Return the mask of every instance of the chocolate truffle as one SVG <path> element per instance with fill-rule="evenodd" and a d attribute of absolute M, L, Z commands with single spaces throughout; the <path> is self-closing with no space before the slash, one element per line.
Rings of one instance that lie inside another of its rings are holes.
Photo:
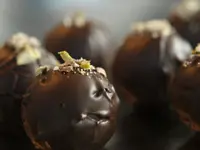
<path fill-rule="evenodd" d="M 60 52 L 60 53 L 65 63 L 54 67 L 55 68 L 42 67 L 38 69 L 36 78 L 35 79 L 30 87 L 22 104 L 23 110 L 22 116 L 24 123 L 24 127 L 28 135 L 34 144 L 36 148 L 42 149 L 63 150 L 100 150 L 110 138 L 114 132 L 116 120 L 116 115 L 119 101 L 114 89 L 107 79 L 104 69 L 100 68 L 96 68 L 90 64 L 90 62 L 84 59 L 73 59 L 66 51 Z"/>
<path fill-rule="evenodd" d="M 174 26 L 179 34 L 184 38 L 190 42 L 194 49 L 196 46 L 198 42 L 199 44 L 200 34 L 200 1 L 198 0 L 182 0 L 181 3 L 179 3 L 177 7 L 175 7 L 170 16 L 169 19 L 172 25 L 173 26 Z"/>
<path fill-rule="evenodd" d="M 42 48 L 38 40 L 23 33 L 17 33 L 12 36 L 0 49 L 0 135 L 0 139 L 4 139 L 7 144 L 5 144 L 9 150 L 16 149 L 32 149 L 27 145 L 31 144 L 31 143 L 26 135 L 22 126 L 21 115 L 21 100 L 27 88 L 30 84 L 35 75 L 35 70 L 41 65 L 47 64 L 51 65 L 55 65 L 57 62 L 53 55 L 43 49 Z"/>
<path fill-rule="evenodd" d="M 45 44 L 46 49 L 53 53 L 62 63 L 64 61 L 59 57 L 58 52 L 63 50 L 67 50 L 71 55 L 73 58 L 78 59 L 82 57 L 91 60 L 91 61 L 95 66 L 100 67 L 104 67 L 105 69 L 105 54 L 109 53 L 109 51 L 111 47 L 111 39 L 110 34 L 106 27 L 99 22 L 92 20 L 87 19 L 83 14 L 79 13 L 75 13 L 73 16 L 65 18 L 62 23 L 59 24 L 48 33 L 44 41 L 44 46 Z"/>
<path fill-rule="evenodd" d="M 180 63 L 186 59 L 189 55 L 191 51 L 191 46 L 187 42 L 177 35 L 174 30 L 166 20 L 153 20 L 135 24 L 133 27 L 133 32 L 126 38 L 124 42 L 119 48 L 115 59 L 113 65 L 113 77 L 117 92 L 124 99 L 132 102 L 136 102 L 141 104 L 146 107 L 160 105 L 158 104 L 166 101 L 167 97 L 166 93 L 167 91 L 167 85 L 171 77 L 172 77 Z"/>
<path fill-rule="evenodd" d="M 192 128 L 192 129 L 200 131 L 200 108 L 199 110 L 200 104 L 200 99 L 199 101 L 200 95 L 200 44 L 188 60 L 184 62 L 182 66 L 177 73 L 172 83 L 171 88 L 171 99 L 175 109 L 176 109 L 180 116 L 181 120 Z"/>

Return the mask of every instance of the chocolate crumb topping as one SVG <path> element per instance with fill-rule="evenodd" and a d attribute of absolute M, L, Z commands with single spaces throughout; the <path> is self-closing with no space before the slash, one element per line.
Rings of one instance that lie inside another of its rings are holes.
<path fill-rule="evenodd" d="M 82 58 L 78 59 L 74 59 L 65 51 L 64 51 L 59 52 L 59 53 L 61 57 L 65 62 L 65 63 L 58 65 L 60 66 L 55 66 L 53 69 L 53 71 L 57 71 L 63 73 L 61 74 L 67 75 L 69 73 L 77 74 L 77 73 L 82 75 L 89 76 L 90 76 L 96 73 L 97 72 L 104 76 L 105 77 L 107 76 L 103 68 L 97 67 L 99 68 L 95 68 L 92 64 L 91 66 L 90 61 L 87 60 Z M 37 69 L 36 74 L 37 76 L 42 75 L 43 75 L 51 68 L 48 66 L 42 66 Z"/>
<path fill-rule="evenodd" d="M 192 54 L 189 59 L 188 59 L 183 63 L 183 67 L 188 67 L 195 66 L 200 67 L 200 44 L 198 44 L 196 48 L 194 48 L 196 49 L 192 51 Z"/>

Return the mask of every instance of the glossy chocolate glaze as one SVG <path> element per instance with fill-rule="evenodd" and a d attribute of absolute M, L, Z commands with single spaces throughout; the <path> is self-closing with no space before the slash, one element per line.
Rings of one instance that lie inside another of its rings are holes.
<path fill-rule="evenodd" d="M 187 56 L 190 52 L 191 48 L 186 41 L 179 37 L 173 29 L 170 30 L 171 26 L 166 22 L 160 21 L 155 21 L 143 23 L 130 34 L 125 40 L 121 47 L 119 47 L 116 57 L 113 64 L 113 77 L 117 92 L 122 96 L 122 99 L 130 101 L 135 104 L 134 110 L 143 112 L 142 114 L 157 114 L 162 114 L 162 112 L 166 113 L 168 105 L 168 96 L 167 92 L 168 84 L 179 66 L 181 65 L 181 61 L 187 58 Z M 180 55 L 182 51 L 184 55 Z"/>
<path fill-rule="evenodd" d="M 159 39 L 152 40 L 149 36 L 137 35 L 132 35 L 128 37 L 123 46 L 120 47 L 114 62 L 113 67 L 113 77 L 116 82 L 117 82 L 126 89 L 131 93 L 135 93 L 136 97 L 140 97 L 141 100 L 146 100 L 145 96 L 149 96 L 155 94 L 159 93 L 155 91 L 155 93 L 150 90 L 152 89 L 153 91 L 157 89 L 161 90 L 158 85 L 155 81 L 159 81 L 159 82 L 166 78 L 161 68 L 160 69 L 159 58 Z M 152 82 L 155 84 L 148 84 Z M 147 89 L 149 90 L 147 90 L 143 89 L 143 87 Z M 144 94 L 144 92 L 145 91 L 148 93 Z M 161 86 L 163 86 L 162 83 Z"/>
<path fill-rule="evenodd" d="M 29 89 L 26 97 L 23 102 L 23 114 L 24 126 L 28 134 L 35 146 L 41 149 L 64 150 L 98 150 L 104 147 L 105 143 L 110 139 L 115 129 L 116 115 L 119 101 L 113 87 L 103 74 L 98 73 L 96 69 L 84 72 L 80 72 L 80 68 L 69 70 L 65 67 L 56 67 L 56 68 L 43 71 L 40 75 L 38 75 L 32 85 Z"/>
<path fill-rule="evenodd" d="M 1 143 L 4 143 L 5 150 L 22 149 L 26 150 L 27 149 L 35 149 L 26 135 L 22 125 L 21 116 L 21 103 L 22 97 L 35 75 L 35 69 L 44 63 L 44 62 L 50 65 L 53 64 L 55 65 L 56 59 L 47 53 L 46 51 L 42 50 L 42 56 L 46 56 L 44 60 L 39 59 L 34 62 L 27 64 L 18 66 L 16 62 L 16 58 L 19 53 L 16 53 L 15 48 L 6 44 L 0 48 L 0 117 L 0 135 Z"/>
<path fill-rule="evenodd" d="M 141 102 L 146 100 L 150 97 L 155 100 L 162 99 L 163 93 L 165 93 L 167 85 L 167 75 L 163 71 L 160 59 L 160 43 L 161 39 L 159 38 L 154 39 L 147 35 L 143 35 L 131 34 L 126 40 L 124 44 L 120 47 L 117 55 L 114 62 L 113 67 L 113 76 L 115 81 L 137 97 Z"/>
<path fill-rule="evenodd" d="M 78 59 L 82 57 L 91 60 L 94 65 L 98 67 L 104 67 L 105 69 L 105 60 L 104 58 L 107 53 L 107 51 L 111 50 L 111 38 L 109 32 L 106 28 L 99 23 L 97 23 L 93 21 L 87 21 L 83 26 L 79 27 L 78 27 L 74 25 L 70 26 L 66 26 L 62 23 L 58 25 L 49 32 L 46 37 L 44 41 L 44 44 L 47 50 L 48 50 L 54 54 L 60 62 L 64 61 L 59 57 L 58 52 L 64 50 L 68 51 L 72 56 L 74 58 Z"/>

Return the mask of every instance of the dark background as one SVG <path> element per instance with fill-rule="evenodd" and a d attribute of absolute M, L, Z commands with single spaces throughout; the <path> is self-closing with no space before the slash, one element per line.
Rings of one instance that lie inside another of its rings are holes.
<path fill-rule="evenodd" d="M 123 38 L 126 33 L 130 31 L 130 27 L 132 23 L 139 20 L 143 20 L 155 18 L 162 18 L 167 16 L 169 11 L 175 3 L 181 0 L 0 0 L 0 41 L 1 43 L 12 34 L 16 32 L 22 31 L 32 35 L 36 36 L 41 39 L 44 35 L 51 27 L 57 23 L 65 16 L 69 13 L 77 10 L 81 10 L 85 12 L 88 16 L 98 19 L 106 23 L 113 33 L 113 34 L 117 40 Z"/>

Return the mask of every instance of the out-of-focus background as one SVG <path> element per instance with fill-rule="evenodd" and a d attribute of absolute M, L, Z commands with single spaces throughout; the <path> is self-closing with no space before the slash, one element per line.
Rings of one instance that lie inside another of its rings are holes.
<path fill-rule="evenodd" d="M 170 10 L 174 5 L 181 0 L 0 0 L 0 41 L 1 43 L 12 34 L 16 32 L 22 31 L 42 39 L 45 33 L 56 24 L 60 21 L 69 13 L 79 10 L 84 11 L 88 16 L 102 21 L 107 24 L 117 41 L 124 37 L 126 33 L 130 31 L 130 27 L 131 23 L 141 20 L 145 20 L 155 18 L 162 18 L 167 16 Z"/>

